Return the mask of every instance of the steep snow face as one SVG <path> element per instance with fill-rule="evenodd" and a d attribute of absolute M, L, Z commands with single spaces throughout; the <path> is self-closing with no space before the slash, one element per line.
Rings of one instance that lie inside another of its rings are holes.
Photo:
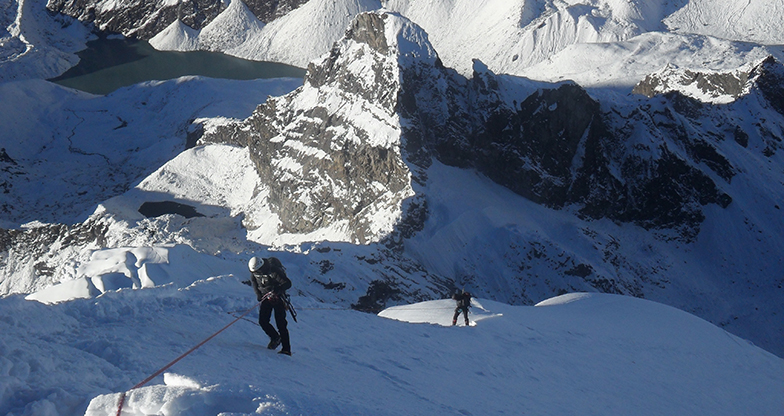
<path fill-rule="evenodd" d="M 661 20 L 673 6 L 663 6 L 657 2 L 633 1 L 569 1 L 563 2 L 518 0 L 514 1 L 490 0 L 481 1 L 459 0 L 444 0 L 436 2 L 420 2 L 404 0 L 390 0 L 385 3 L 385 7 L 398 11 L 424 28 L 428 33 L 446 65 L 465 75 L 471 74 L 471 58 L 477 58 L 486 63 L 494 72 L 516 74 L 522 69 L 542 61 L 568 46 L 577 43 L 592 43 L 621 41 L 647 31 L 659 29 Z"/>
<path fill-rule="evenodd" d="M 381 8 L 379 0 L 310 0 L 297 9 L 267 25 L 260 35 L 238 46 L 224 49 L 226 53 L 247 59 L 281 62 L 300 67 L 306 67 L 309 62 L 329 51 L 333 44 L 340 39 L 355 16 L 361 13 Z"/>
<path fill-rule="evenodd" d="M 710 37 L 677 35 L 668 33 L 655 32 L 642 34 L 623 42 L 609 43 L 587 43 L 570 45 L 542 62 L 519 71 L 518 75 L 540 80 L 553 82 L 567 79 L 572 80 L 587 88 L 612 88 L 628 92 L 640 81 L 650 74 L 663 70 L 668 65 L 686 69 L 695 72 L 730 72 L 742 67 L 762 60 L 771 55 L 775 56 L 780 60 L 784 59 L 781 47 L 760 46 L 752 43 L 734 42 Z"/>
<path fill-rule="evenodd" d="M 186 25 L 179 20 L 177 20 L 149 40 L 150 45 L 159 50 L 166 50 L 189 51 L 198 50 L 199 46 L 199 31 L 191 28 Z"/>
<path fill-rule="evenodd" d="M 726 39 L 772 45 L 779 45 L 784 44 L 784 33 L 781 29 L 781 17 L 784 12 L 784 3 L 778 0 L 768 1 L 751 1 L 741 2 L 730 0 L 692 0 L 663 20 L 669 30 L 678 33 L 686 33 L 699 34 L 718 37 Z"/>
<path fill-rule="evenodd" d="M 242 0 L 233 0 L 224 11 L 199 32 L 198 39 L 198 49 L 204 49 L 214 51 L 223 51 L 237 46 L 249 39 L 259 36 L 264 25 L 255 15 L 253 15 Z"/>

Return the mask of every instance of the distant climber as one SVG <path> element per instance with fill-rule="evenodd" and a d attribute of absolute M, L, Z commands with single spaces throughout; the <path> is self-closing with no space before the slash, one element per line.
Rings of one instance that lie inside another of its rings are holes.
<path fill-rule="evenodd" d="M 290 339 L 287 327 L 286 312 L 288 307 L 286 290 L 292 287 L 291 280 L 286 276 L 285 269 L 279 260 L 275 257 L 265 258 L 252 257 L 249 261 L 248 266 L 251 273 L 251 284 L 261 304 L 259 312 L 259 324 L 270 339 L 268 349 L 275 349 L 282 344 L 281 354 L 291 355 Z M 273 311 L 277 330 L 270 324 L 270 318 Z"/>
<path fill-rule="evenodd" d="M 452 297 L 457 303 L 452 322 L 453 327 L 456 323 L 459 316 L 462 311 L 465 321 L 465 325 L 469 327 L 469 320 L 468 315 L 471 304 L 471 294 L 464 290 L 460 291 L 459 288 Z"/>

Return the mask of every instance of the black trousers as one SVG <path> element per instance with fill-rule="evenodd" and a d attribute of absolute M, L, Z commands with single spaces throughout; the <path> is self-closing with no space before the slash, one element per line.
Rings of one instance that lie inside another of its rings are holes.
<path fill-rule="evenodd" d="M 469 325 L 468 311 L 469 307 L 463 307 L 459 306 L 455 308 L 455 313 L 453 317 L 453 324 L 455 324 L 461 312 L 463 313 L 465 320 L 466 325 Z"/>
<path fill-rule="evenodd" d="M 261 303 L 259 313 L 259 324 L 266 334 L 272 339 L 276 338 L 280 335 L 281 341 L 282 349 L 286 351 L 290 351 L 290 342 L 289 333 L 287 329 L 286 311 L 286 307 L 283 300 L 277 299 L 266 299 Z M 274 310 L 275 321 L 277 328 L 277 332 L 270 322 L 271 315 Z"/>

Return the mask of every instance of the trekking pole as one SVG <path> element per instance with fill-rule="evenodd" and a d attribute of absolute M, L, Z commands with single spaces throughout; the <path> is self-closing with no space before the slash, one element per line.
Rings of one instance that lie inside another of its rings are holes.
<path fill-rule="evenodd" d="M 292 304 L 291 303 L 289 295 L 284 293 L 283 297 L 286 307 L 290 313 L 294 321 L 297 322 L 297 314 Z"/>

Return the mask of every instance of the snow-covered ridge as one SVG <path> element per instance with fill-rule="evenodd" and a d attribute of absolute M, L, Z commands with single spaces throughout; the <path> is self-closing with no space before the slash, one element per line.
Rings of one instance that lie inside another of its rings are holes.
<path fill-rule="evenodd" d="M 763 63 L 761 61 L 743 65 L 742 67 L 730 72 L 721 72 L 717 71 L 707 72 L 694 71 L 669 64 L 658 72 L 651 74 L 635 86 L 632 92 L 652 97 L 656 95 L 676 91 L 702 102 L 717 104 L 724 104 L 729 103 L 741 96 L 749 93 L 754 80 L 750 78 L 754 69 Z"/>
<path fill-rule="evenodd" d="M 470 314 L 477 326 L 452 328 L 407 322 L 438 323 L 451 319 L 455 302 L 446 300 L 401 305 L 382 314 L 394 320 L 293 297 L 299 310 L 298 323 L 291 323 L 293 357 L 282 357 L 265 348 L 266 342 L 253 317 L 241 320 L 144 387 L 128 393 L 123 411 L 132 414 L 317 414 L 322 415 L 367 414 L 381 415 L 494 414 L 529 412 L 542 415 L 604 413 L 655 415 L 685 411 L 715 415 L 775 414 L 781 404 L 777 393 L 784 387 L 784 361 L 692 315 L 649 301 L 618 296 L 593 294 L 552 300 L 550 306 L 511 306 L 480 298 Z M 0 402 L 0 411 L 22 413 L 24 409 L 55 408 L 62 414 L 104 415 L 117 413 L 118 395 L 234 319 L 251 304 L 252 290 L 230 275 L 196 281 L 181 289 L 166 287 L 108 293 L 102 297 L 47 306 L 13 297 L 0 304 L 5 364 L 10 367 L 2 386 L 27 393 L 28 403 Z M 453 388 L 456 379 L 472 385 L 470 390 Z M 269 371 L 276 373 L 275 383 L 268 383 Z M 56 371 L 63 364 L 69 371 Z"/>

